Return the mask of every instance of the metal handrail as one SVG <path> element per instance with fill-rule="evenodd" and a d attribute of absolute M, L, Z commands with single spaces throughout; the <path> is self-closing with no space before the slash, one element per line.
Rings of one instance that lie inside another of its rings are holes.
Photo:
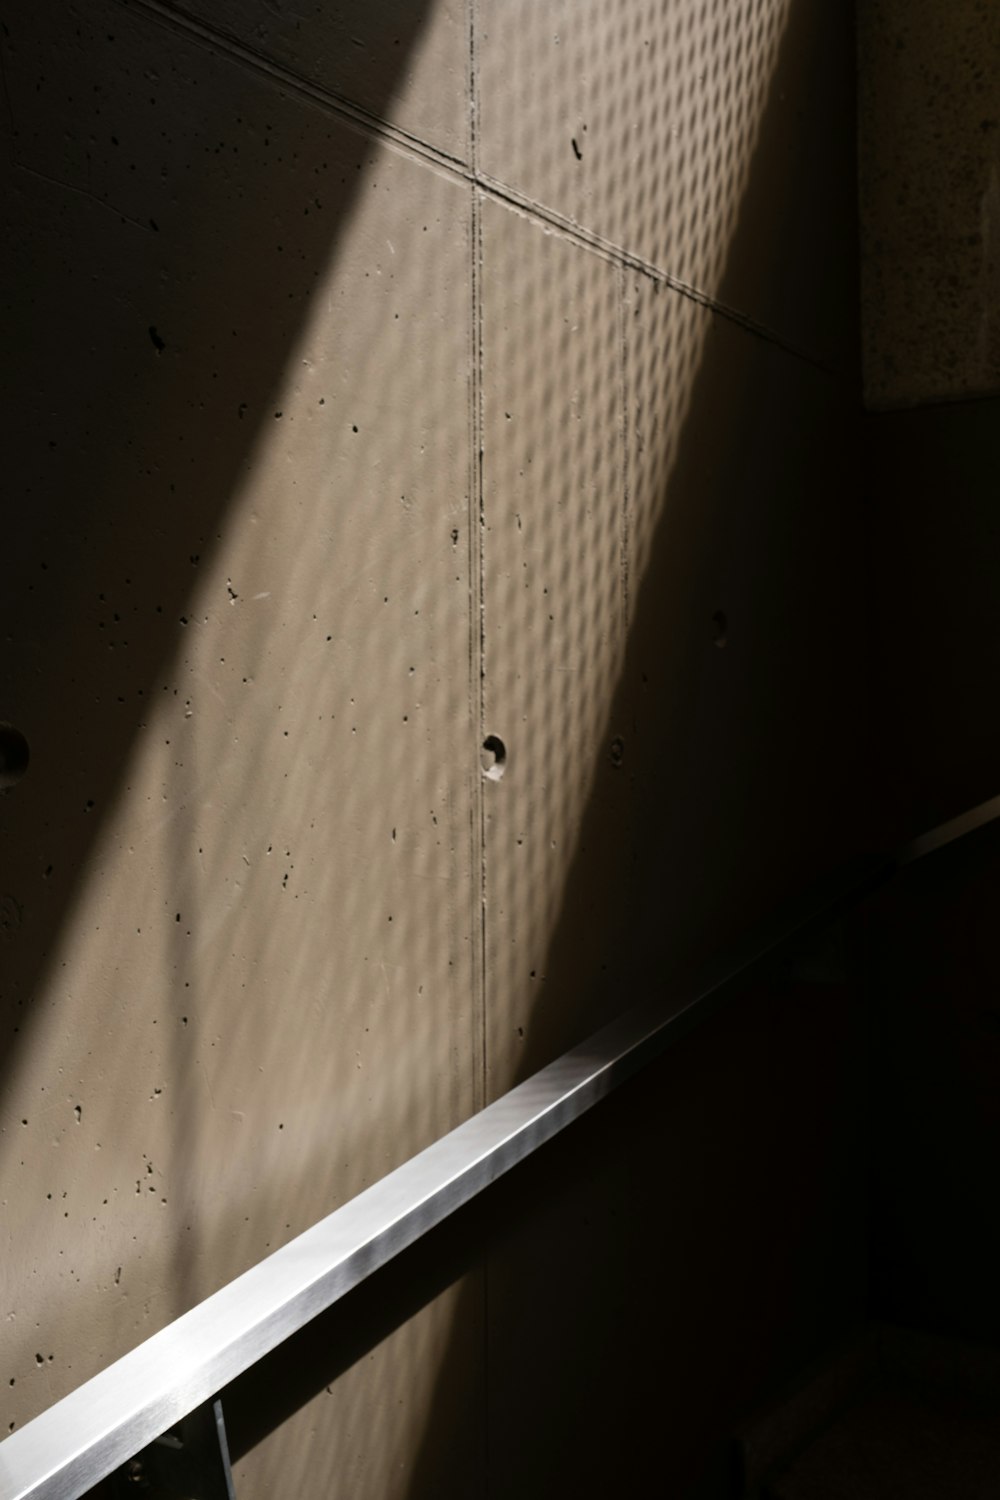
<path fill-rule="evenodd" d="M 553 1137 L 714 1011 L 727 995 L 744 985 L 762 966 L 807 941 L 903 866 L 1000 817 L 1000 796 L 908 845 L 894 857 L 861 859 L 795 905 L 707 976 L 632 1010 L 528 1079 L 190 1310 L 0 1442 L 0 1500 L 75 1500 L 263 1357 Z"/>

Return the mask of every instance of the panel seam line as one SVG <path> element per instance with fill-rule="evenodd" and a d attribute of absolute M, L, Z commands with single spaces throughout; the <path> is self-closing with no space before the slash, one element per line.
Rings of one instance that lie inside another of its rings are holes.
<path fill-rule="evenodd" d="M 708 292 L 479 170 L 475 141 L 469 164 L 336 93 L 276 63 L 224 31 L 200 22 L 181 7 L 158 0 L 114 0 L 131 14 L 144 14 L 155 24 L 162 24 L 267 77 L 274 84 L 335 116 L 348 128 L 369 139 L 377 140 L 415 161 L 472 186 L 482 195 L 526 214 L 578 246 L 657 282 L 795 359 L 855 389 L 853 374 L 837 367 Z"/>

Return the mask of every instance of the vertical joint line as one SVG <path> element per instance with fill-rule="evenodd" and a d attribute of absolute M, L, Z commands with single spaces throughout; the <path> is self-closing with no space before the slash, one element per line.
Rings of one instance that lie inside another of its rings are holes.
<path fill-rule="evenodd" d="M 469 151 L 471 210 L 472 415 L 472 476 L 469 523 L 474 605 L 472 624 L 475 635 L 474 659 L 476 663 L 473 686 L 479 741 L 485 737 L 485 512 L 483 452 L 484 434 L 482 278 L 483 265 L 482 198 L 479 189 L 478 92 L 478 62 L 476 46 L 476 0 L 467 0 L 469 55 Z M 477 778 L 478 821 L 480 1066 L 482 1104 L 486 1104 L 488 1051 L 487 960 L 486 812 L 484 779 L 480 774 Z M 482 1464 L 484 1497 L 489 1492 L 489 1259 L 485 1255 L 482 1266 L 483 1364 Z"/>
<path fill-rule="evenodd" d="M 619 264 L 619 297 L 618 301 L 620 349 L 619 364 L 620 399 L 621 403 L 622 483 L 620 559 L 621 591 L 621 613 L 622 645 L 621 656 L 623 661 L 628 639 L 630 514 L 631 493 L 630 436 L 628 401 L 627 317 L 626 312 L 628 271 L 624 263 Z"/>
<path fill-rule="evenodd" d="M 481 254 L 482 232 L 482 204 L 474 181 L 471 185 L 471 314 L 472 318 L 471 405 L 471 472 L 469 518 L 471 691 L 477 741 L 476 752 L 485 735 L 485 604 L 483 429 L 482 334 L 482 275 Z M 481 1104 L 485 1104 L 487 1049 L 486 1005 L 486 942 L 485 795 L 482 775 L 476 777 L 476 797 L 478 892 L 480 1028 L 480 1065 L 483 1095 Z"/>
<path fill-rule="evenodd" d="M 483 440 L 484 421 L 482 363 L 482 199 L 476 182 L 477 126 L 477 81 L 475 35 L 475 0 L 468 0 L 467 13 L 469 48 L 469 143 L 471 168 L 470 247 L 471 325 L 471 435 L 472 463 L 469 516 L 473 675 L 471 686 L 479 743 L 485 736 L 485 684 L 484 543 Z M 484 1104 L 486 1088 L 487 1045 L 486 1006 L 486 940 L 485 801 L 482 777 L 477 779 L 479 917 L 480 1064 Z"/>
<path fill-rule="evenodd" d="M 478 63 L 476 47 L 475 0 L 468 0 L 467 11 L 469 46 L 469 164 L 474 183 L 478 180 Z"/>

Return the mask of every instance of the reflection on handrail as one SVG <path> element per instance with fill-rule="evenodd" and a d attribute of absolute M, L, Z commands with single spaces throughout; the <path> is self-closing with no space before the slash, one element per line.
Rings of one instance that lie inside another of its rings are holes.
<path fill-rule="evenodd" d="M 802 944 L 888 879 L 893 871 L 1000 817 L 1000 796 L 906 846 L 894 857 L 861 859 L 800 901 L 709 974 L 637 1007 L 524 1082 L 99 1373 L 0 1443 L 0 1500 L 75 1500 L 290 1336 L 572 1122 L 704 1018 L 763 967 Z"/>

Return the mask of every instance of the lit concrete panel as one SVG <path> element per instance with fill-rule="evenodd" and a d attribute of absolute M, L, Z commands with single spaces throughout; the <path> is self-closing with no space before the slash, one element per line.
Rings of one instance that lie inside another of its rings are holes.
<path fill-rule="evenodd" d="M 464 0 L 351 0 L 333 5 L 316 0 L 290 8 L 260 0 L 188 0 L 183 9 L 272 63 L 459 159 L 466 160 L 469 134 L 469 27 Z"/>
<path fill-rule="evenodd" d="M 546 1014 L 546 951 L 561 910 L 564 886 L 577 846 L 581 814 L 596 780 L 607 803 L 601 837 L 627 838 L 608 714 L 623 647 L 623 416 L 621 379 L 621 274 L 616 266 L 514 212 L 487 201 L 483 209 L 484 732 L 501 738 L 507 752 L 503 766 L 489 767 L 484 789 L 489 1092 L 496 1095 L 543 1055 L 529 1031 L 530 1018 Z M 581 963 L 596 956 L 607 933 L 600 915 L 604 902 L 599 879 L 593 891 L 596 925 L 581 921 L 577 933 Z M 602 868 L 597 836 L 588 856 Z M 586 1012 L 576 1022 L 586 1030 Z"/>
<path fill-rule="evenodd" d="M 678 0 L 623 5 L 604 0 L 508 0 L 476 7 L 476 50 L 479 84 L 479 166 L 489 177 L 710 296 L 715 296 L 813 356 L 846 370 L 854 358 L 854 270 L 853 36 L 850 13 L 840 6 L 813 6 L 805 0 L 718 0 L 699 6 Z M 738 225 L 745 230 L 737 257 L 732 242 Z"/>
<path fill-rule="evenodd" d="M 479 864 L 471 836 L 479 770 L 470 701 L 468 188 L 393 149 L 375 146 L 217 50 L 116 4 L 95 3 L 68 25 L 62 5 L 45 1 L 9 21 L 2 48 L 14 134 L 4 150 L 3 315 L 16 384 L 5 393 L 7 493 L 17 497 L 0 556 L 0 718 L 17 724 L 32 746 L 29 774 L 0 800 L 3 1083 L 0 1106 L 1 1292 L 6 1423 L 20 1423 L 165 1322 L 468 1115 L 480 1099 Z"/>
<path fill-rule="evenodd" d="M 995 393 L 1000 389 L 1000 161 L 996 144 L 1000 125 L 1000 11 L 994 5 L 958 0 L 945 6 L 930 0 L 866 0 L 858 6 L 860 208 L 862 237 L 862 316 L 865 393 L 868 405 L 880 407 Z"/>

